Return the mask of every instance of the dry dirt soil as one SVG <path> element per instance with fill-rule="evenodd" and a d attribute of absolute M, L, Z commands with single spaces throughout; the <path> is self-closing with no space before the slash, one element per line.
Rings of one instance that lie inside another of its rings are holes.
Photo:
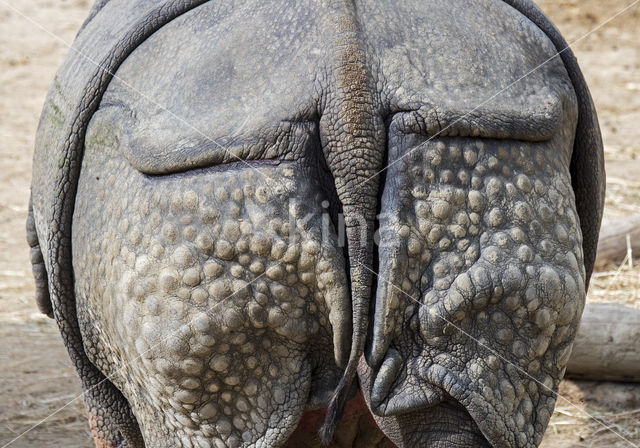
<path fill-rule="evenodd" d="M 82 406 L 79 384 L 53 322 L 36 310 L 24 226 L 27 210 L 33 142 L 41 106 L 56 69 L 64 56 L 90 6 L 87 0 L 0 0 L 0 447 L 92 447 Z M 631 0 L 541 0 L 540 5 L 557 24 L 576 53 L 592 91 L 602 126 L 608 170 L 606 220 L 640 213 L 640 57 L 640 2 Z M 568 381 L 562 382 L 558 404 L 543 443 L 544 448 L 613 447 L 640 447 L 640 385 Z M 588 301 L 617 301 L 640 308 L 640 269 L 612 266 L 607 270 L 595 274 Z"/>

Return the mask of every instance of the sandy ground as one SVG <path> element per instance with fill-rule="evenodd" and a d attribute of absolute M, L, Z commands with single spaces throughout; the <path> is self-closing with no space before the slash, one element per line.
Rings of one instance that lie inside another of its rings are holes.
<path fill-rule="evenodd" d="M 4 447 L 92 447 L 81 401 L 79 385 L 53 322 L 38 313 L 33 298 L 34 291 L 25 239 L 24 223 L 27 209 L 33 139 L 42 103 L 49 85 L 90 5 L 86 0 L 0 0 L 0 327 L 0 445 Z M 539 3 L 558 25 L 576 52 L 594 96 L 604 136 L 608 172 L 607 219 L 640 212 L 640 110 L 640 3 L 611 20 L 607 21 L 633 0 L 543 0 Z M 544 448 L 640 446 L 640 385 L 563 381 L 561 395 L 543 444 Z M 640 269 L 612 266 L 609 270 L 595 274 L 589 301 L 614 300 L 640 307 Z"/>

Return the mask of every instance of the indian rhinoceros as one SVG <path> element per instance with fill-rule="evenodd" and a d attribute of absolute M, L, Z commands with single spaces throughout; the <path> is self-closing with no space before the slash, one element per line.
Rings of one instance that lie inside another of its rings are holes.
<path fill-rule="evenodd" d="M 540 443 L 554 406 L 581 314 L 594 259 L 604 197 L 603 147 L 593 104 L 573 54 L 549 20 L 527 0 L 309 1 L 101 0 L 93 8 L 48 93 L 37 134 L 28 231 L 40 308 L 55 319 L 82 382 L 92 430 L 97 447 L 241 447 L 319 446 L 316 433 L 328 407 L 320 438 L 334 446 L 465 447 L 469 446 L 534 447 Z M 346 404 L 349 421 L 336 430 Z"/>

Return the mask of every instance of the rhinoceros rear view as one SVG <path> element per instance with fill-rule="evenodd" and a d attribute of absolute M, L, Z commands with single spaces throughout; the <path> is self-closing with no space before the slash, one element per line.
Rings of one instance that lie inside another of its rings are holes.
<path fill-rule="evenodd" d="M 28 227 L 40 308 L 55 318 L 83 385 L 92 430 L 97 447 L 314 447 L 323 442 L 340 447 L 536 447 L 549 420 L 579 320 L 594 259 L 604 194 L 602 143 L 592 102 L 573 55 L 547 18 L 526 0 L 380 2 L 376 1 L 109 1 L 99 1 L 79 34 L 47 97 L 38 131 Z"/>

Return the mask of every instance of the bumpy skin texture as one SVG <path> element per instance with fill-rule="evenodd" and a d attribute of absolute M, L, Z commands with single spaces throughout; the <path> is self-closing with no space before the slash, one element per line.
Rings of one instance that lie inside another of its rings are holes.
<path fill-rule="evenodd" d="M 391 167 L 381 207 L 389 213 L 381 222 L 381 246 L 395 252 L 396 256 L 381 256 L 374 335 L 374 343 L 381 339 L 391 339 L 381 362 L 370 393 L 376 414 L 395 415 L 424 408 L 425 403 L 438 403 L 447 393 L 466 407 L 487 437 L 499 446 L 525 446 L 537 440 L 552 412 L 555 401 L 554 392 L 568 358 L 578 319 L 585 293 L 580 234 L 568 176 L 568 153 L 561 157 L 553 148 L 566 146 L 560 140 L 533 144 L 466 139 L 430 140 L 406 136 L 390 141 L 390 158 L 401 148 L 420 148 Z M 566 141 L 572 137 L 566 133 L 556 139 Z"/>
<path fill-rule="evenodd" d="M 602 207 L 602 148 L 591 102 L 572 55 L 553 57 L 564 43 L 545 18 L 527 2 L 420 1 L 385 4 L 374 2 L 283 3 L 241 2 L 130 2 L 114 0 L 99 3 L 79 35 L 77 49 L 103 65 L 98 68 L 77 55 L 69 56 L 48 96 L 38 134 L 29 233 L 41 310 L 53 313 L 83 382 L 97 446 L 191 447 L 317 445 L 310 431 L 328 404 L 330 419 L 339 417 L 357 369 L 363 397 L 376 421 L 362 416 L 362 401 L 351 401 L 334 446 L 538 446 L 551 413 L 584 301 Z"/>
<path fill-rule="evenodd" d="M 132 168 L 108 142 L 108 129 L 119 129 L 110 122 L 89 128 L 84 167 L 79 186 L 74 225 L 74 261 L 78 290 L 78 313 L 86 351 L 93 363 L 111 378 L 133 405 L 148 446 L 185 446 L 180 440 L 238 446 L 242 444 L 276 446 L 284 443 L 310 399 L 324 403 L 341 373 L 334 361 L 329 314 L 333 301 L 343 301 L 347 294 L 344 261 L 335 233 L 322 240 L 320 224 L 323 196 L 309 168 L 296 163 L 256 164 L 252 169 L 241 167 L 190 172 L 180 176 L 161 176 L 150 178 Z M 108 119 L 98 111 L 94 123 Z M 115 115 L 120 112 L 105 110 L 105 114 Z"/>

